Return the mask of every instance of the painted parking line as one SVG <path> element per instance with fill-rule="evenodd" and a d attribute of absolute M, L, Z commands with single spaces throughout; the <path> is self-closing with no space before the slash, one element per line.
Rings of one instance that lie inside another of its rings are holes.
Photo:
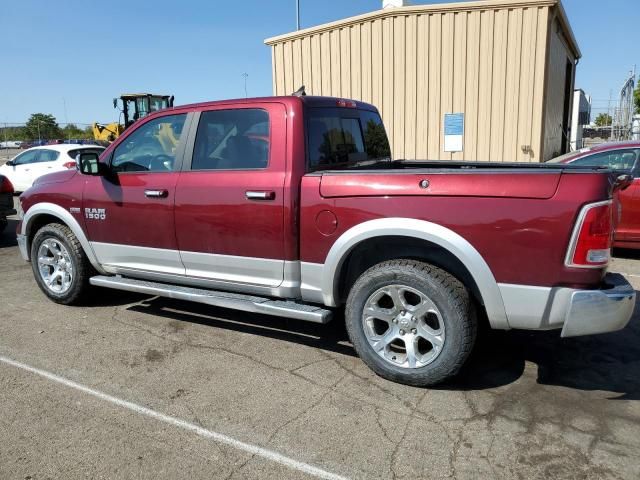
<path fill-rule="evenodd" d="M 327 480 L 347 480 L 346 477 L 341 476 L 270 450 L 235 439 L 224 434 L 209 430 L 189 422 L 148 408 L 130 401 L 124 400 L 91 388 L 55 374 L 0 355 L 0 362 L 34 374 L 110 403 L 131 411 L 191 432 L 199 436 L 266 459 L 294 470 Z"/>

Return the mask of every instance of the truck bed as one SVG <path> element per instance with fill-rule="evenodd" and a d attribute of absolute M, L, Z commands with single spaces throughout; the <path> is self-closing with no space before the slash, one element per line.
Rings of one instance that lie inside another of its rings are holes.
<path fill-rule="evenodd" d="M 313 174 L 346 174 L 356 171 L 361 173 L 368 170 L 374 171 L 385 170 L 400 170 L 427 171 L 431 173 L 445 173 L 455 171 L 475 171 L 480 170 L 484 172 L 489 171 L 502 172 L 512 170 L 513 172 L 532 171 L 537 172 L 548 171 L 574 173 L 579 172 L 597 172 L 602 173 L 615 171 L 605 167 L 550 163 L 495 162 L 483 161 L 458 161 L 436 160 L 391 160 L 393 161 L 363 162 L 354 167 L 345 169 L 329 169 L 313 172 Z"/>

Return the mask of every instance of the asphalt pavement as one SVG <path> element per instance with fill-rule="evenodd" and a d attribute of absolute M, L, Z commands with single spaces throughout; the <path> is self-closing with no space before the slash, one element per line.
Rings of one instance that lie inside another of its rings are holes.
<path fill-rule="evenodd" d="M 202 479 L 379 478 L 640 479 L 640 325 L 638 312 L 624 332 L 562 340 L 557 332 L 485 332 L 468 365 L 456 379 L 436 389 L 421 389 L 394 384 L 377 377 L 355 356 L 340 321 L 319 325 L 101 289 L 89 305 L 69 308 L 48 301 L 35 284 L 30 265 L 22 261 L 16 248 L 14 219 L 0 241 L 0 479 L 90 478 L 139 479 L 179 478 Z M 618 252 L 612 268 L 625 274 L 640 289 L 640 254 Z"/>

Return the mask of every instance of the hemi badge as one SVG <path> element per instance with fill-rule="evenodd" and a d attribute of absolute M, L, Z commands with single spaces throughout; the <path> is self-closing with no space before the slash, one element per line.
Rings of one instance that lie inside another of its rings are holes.
<path fill-rule="evenodd" d="M 80 213 L 81 211 L 81 209 L 77 207 L 70 207 L 69 211 L 72 213 Z"/>

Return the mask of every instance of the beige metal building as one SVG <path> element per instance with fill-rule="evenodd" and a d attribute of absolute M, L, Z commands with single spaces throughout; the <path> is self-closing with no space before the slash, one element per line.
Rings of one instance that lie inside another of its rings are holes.
<path fill-rule="evenodd" d="M 576 64 L 581 55 L 560 0 L 482 0 L 478 1 L 389 8 L 268 39 L 264 42 L 272 48 L 274 95 L 286 95 L 305 85 L 308 94 L 354 98 L 377 105 L 382 115 L 392 144 L 394 158 L 512 161 L 544 161 L 567 150 Z"/>

